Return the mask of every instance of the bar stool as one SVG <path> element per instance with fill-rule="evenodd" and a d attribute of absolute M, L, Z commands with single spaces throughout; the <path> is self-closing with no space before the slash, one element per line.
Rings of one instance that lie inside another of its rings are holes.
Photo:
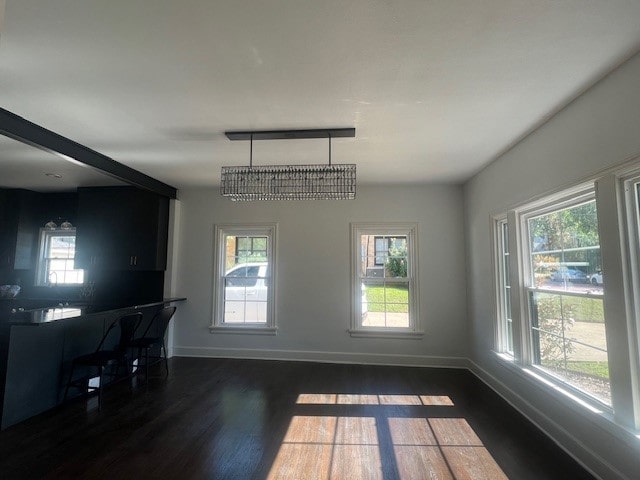
<path fill-rule="evenodd" d="M 149 359 L 154 360 L 153 364 L 158 363 L 164 359 L 165 369 L 167 376 L 169 372 L 168 368 L 167 351 L 165 340 L 165 332 L 170 321 L 176 310 L 176 306 L 169 306 L 163 308 L 157 312 L 152 321 L 150 322 L 142 336 L 131 341 L 130 346 L 133 350 L 137 349 L 137 358 L 139 358 L 143 349 L 145 352 L 145 380 L 149 378 Z M 149 357 L 149 353 L 152 348 L 161 348 L 158 356 Z M 157 336 L 148 336 L 149 331 L 153 325 L 156 325 Z"/>
<path fill-rule="evenodd" d="M 64 400 L 66 400 L 70 386 L 77 388 L 87 394 L 98 390 L 98 404 L 100 409 L 102 402 L 102 393 L 105 377 L 118 377 L 120 370 L 124 365 L 126 376 L 130 374 L 129 365 L 129 349 L 136 329 L 142 321 L 143 314 L 139 312 L 122 316 L 111 323 L 105 332 L 95 352 L 73 358 L 71 370 L 65 391 Z M 89 386 L 89 380 L 97 376 L 89 374 L 74 380 L 73 375 L 77 366 L 94 367 L 98 369 L 99 383 L 97 387 Z M 119 340 L 114 349 L 103 349 L 104 343 L 118 324 L 120 328 Z M 115 371 L 111 370 L 115 366 Z"/>

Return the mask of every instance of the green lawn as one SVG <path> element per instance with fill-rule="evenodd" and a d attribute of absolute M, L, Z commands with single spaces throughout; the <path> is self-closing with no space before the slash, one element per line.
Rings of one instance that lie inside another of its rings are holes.
<path fill-rule="evenodd" d="M 574 317 L 576 321 L 591 322 L 604 323 L 604 318 L 603 303 L 602 299 L 571 297 L 567 296 L 563 298 L 563 302 L 574 306 Z"/>
<path fill-rule="evenodd" d="M 368 310 L 371 312 L 377 312 L 404 313 L 408 312 L 408 288 L 405 286 L 392 286 L 372 285 L 366 286 L 366 295 L 368 303 Z"/>
<path fill-rule="evenodd" d="M 540 293 L 538 299 L 548 302 L 552 302 L 556 313 L 559 314 L 561 310 L 561 304 L 565 311 L 565 316 L 567 311 L 572 311 L 571 315 L 576 321 L 596 323 L 604 323 L 603 299 L 599 298 L 590 298 L 576 297 L 567 295 Z"/>
<path fill-rule="evenodd" d="M 609 379 L 609 375 L 608 362 L 604 361 L 568 361 L 566 365 L 567 370 L 572 372 L 581 373 L 591 376 L 600 377 L 605 379 Z M 545 366 L 552 368 L 564 369 L 564 363 L 560 361 L 555 361 L 553 362 L 545 362 Z"/>

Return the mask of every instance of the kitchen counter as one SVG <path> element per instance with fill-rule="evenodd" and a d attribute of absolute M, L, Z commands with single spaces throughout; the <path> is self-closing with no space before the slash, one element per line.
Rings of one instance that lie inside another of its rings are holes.
<path fill-rule="evenodd" d="M 91 304 L 84 302 L 70 302 L 53 306 L 23 310 L 17 309 L 5 315 L 0 320 L 0 325 L 9 325 L 36 326 L 73 318 L 89 315 L 100 314 L 105 314 L 125 310 L 135 311 L 185 300 L 185 297 L 170 297 L 162 300 L 138 305 L 124 306 L 119 306 L 111 304 Z"/>
<path fill-rule="evenodd" d="M 65 303 L 61 306 L 52 301 L 50 307 L 32 308 L 0 315 L 0 417 L 2 429 L 59 405 L 63 401 L 65 388 L 74 358 L 95 351 L 109 325 L 120 317 L 129 313 L 139 312 L 143 314 L 140 332 L 146 331 L 148 326 L 150 335 L 159 334 L 159 327 L 153 321 L 159 308 L 170 303 L 184 301 L 185 297 L 171 297 L 157 301 L 134 305 L 111 304 Z M 113 348 L 117 341 L 117 334 L 105 341 L 104 348 Z"/>

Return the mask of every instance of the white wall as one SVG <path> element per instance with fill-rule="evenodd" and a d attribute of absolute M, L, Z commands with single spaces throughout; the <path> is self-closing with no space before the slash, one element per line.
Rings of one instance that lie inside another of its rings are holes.
<path fill-rule="evenodd" d="M 532 380 L 524 378 L 499 363 L 491 350 L 494 346 L 494 297 L 492 279 L 490 216 L 549 191 L 568 185 L 640 154 L 640 55 L 637 55 L 575 101 L 544 125 L 490 165 L 464 186 L 466 239 L 468 257 L 467 266 L 469 278 L 468 309 L 472 360 L 477 366 L 476 371 L 529 417 L 543 427 L 584 463 L 604 478 L 636 478 L 640 469 L 640 441 L 620 433 L 622 439 L 600 428 L 593 415 L 576 406 L 570 408 L 539 388 Z"/>
<path fill-rule="evenodd" d="M 359 187 L 356 201 L 234 202 L 221 198 L 217 189 L 180 189 L 181 221 L 176 291 L 188 297 L 188 302 L 181 303 L 175 327 L 174 354 L 180 355 L 227 356 L 422 365 L 466 365 L 467 349 L 465 257 L 463 233 L 462 187 L 458 186 L 395 186 L 391 187 Z M 419 243 L 420 309 L 426 332 L 423 339 L 389 339 L 351 338 L 348 333 L 350 316 L 350 222 L 369 222 L 373 221 L 417 222 Z M 214 223 L 278 222 L 276 313 L 278 334 L 274 336 L 208 333 L 212 313 L 213 245 Z"/>

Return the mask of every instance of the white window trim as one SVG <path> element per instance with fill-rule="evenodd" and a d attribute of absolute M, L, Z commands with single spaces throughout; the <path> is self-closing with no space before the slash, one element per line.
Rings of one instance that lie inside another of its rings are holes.
<path fill-rule="evenodd" d="M 628 390 L 616 400 L 616 416 L 626 425 L 640 432 L 640 296 L 638 290 L 640 286 L 640 220 L 640 196 L 633 185 L 640 184 L 640 170 L 636 165 L 636 169 L 621 171 L 613 178 L 614 183 L 611 187 L 615 189 L 618 214 L 618 226 L 617 233 L 621 238 L 612 237 L 611 241 L 620 248 L 621 263 L 617 266 L 611 262 L 605 267 L 604 273 L 607 277 L 607 283 L 615 285 L 616 279 L 622 279 L 621 288 L 614 289 L 609 304 L 605 303 L 605 312 L 616 321 L 614 335 L 623 335 L 627 338 L 628 363 L 620 362 L 614 367 L 619 376 L 628 380 Z M 598 182 L 598 190 L 607 190 L 606 177 Z M 622 340 L 613 338 L 614 343 Z"/>
<path fill-rule="evenodd" d="M 277 282 L 277 263 L 276 259 L 277 245 L 277 223 L 256 223 L 246 224 L 216 224 L 214 228 L 214 265 L 212 322 L 209 328 L 210 333 L 223 333 L 246 334 L 273 335 L 277 334 L 276 319 L 275 293 Z M 224 302 L 223 281 L 226 249 L 224 243 L 224 239 L 226 235 L 243 236 L 265 236 L 269 237 L 267 252 L 269 263 L 269 282 L 267 306 L 267 323 L 226 324 L 223 322 L 224 314 Z"/>
<path fill-rule="evenodd" d="M 59 282 L 51 283 L 45 274 L 46 271 L 45 250 L 49 238 L 53 236 L 76 236 L 76 228 L 66 229 L 53 229 L 41 228 L 39 234 L 39 245 L 36 269 L 36 273 L 34 285 L 38 287 L 49 287 L 53 286 L 63 288 L 76 288 L 81 287 L 85 283 L 57 283 Z M 86 271 L 85 273 L 85 281 L 86 279 Z"/>
<path fill-rule="evenodd" d="M 514 358 L 514 352 L 507 349 L 508 341 L 507 314 L 505 306 L 506 302 L 506 294 L 503 288 L 506 280 L 506 272 L 504 266 L 504 245 L 502 229 L 503 224 L 508 226 L 507 213 L 492 217 L 493 251 L 493 258 L 495 279 L 494 283 L 495 289 L 495 341 L 496 351 L 509 357 Z M 512 317 L 512 337 L 513 339 L 513 319 Z M 512 340 L 512 347 L 515 342 Z"/>
<path fill-rule="evenodd" d="M 520 253 L 517 272 L 511 271 L 511 285 L 516 278 L 521 286 L 518 290 L 522 307 L 519 320 L 521 325 L 521 353 L 520 364 L 525 370 L 532 371 L 540 378 L 571 394 L 586 404 L 609 415 L 613 414 L 613 407 L 602 402 L 595 397 L 547 371 L 534 363 L 533 335 L 531 331 L 531 308 L 529 292 L 538 290 L 531 284 L 532 276 L 529 260 L 531 255 L 529 241 L 528 219 L 584 203 L 596 199 L 595 185 L 592 181 L 570 188 L 528 204 L 516 210 L 519 243 L 510 250 L 517 248 Z M 565 290 L 544 289 L 544 293 L 555 293 L 563 295 L 567 294 Z M 588 293 L 575 295 L 589 297 Z M 512 304 L 512 314 L 515 315 Z M 603 295 L 596 298 L 602 299 Z"/>
<path fill-rule="evenodd" d="M 353 337 L 392 338 L 400 339 L 413 338 L 422 338 L 424 334 L 419 313 L 418 248 L 418 223 L 403 223 L 386 222 L 382 223 L 351 223 L 351 317 L 349 334 Z M 395 235 L 407 237 L 407 251 L 408 267 L 407 271 L 409 291 L 409 327 L 405 328 L 375 327 L 365 327 L 361 325 L 361 280 L 359 276 L 361 257 L 361 246 L 360 241 L 361 235 Z"/>
<path fill-rule="evenodd" d="M 512 313 L 515 357 L 511 357 L 500 352 L 492 352 L 498 364 L 508 369 L 525 381 L 536 385 L 557 401 L 572 409 L 596 427 L 603 429 L 633 448 L 637 448 L 640 440 L 640 311 L 640 227 L 637 215 L 638 206 L 635 192 L 629 187 L 640 180 L 640 156 L 621 165 L 604 170 L 592 176 L 584 177 L 575 183 L 536 196 L 528 201 L 510 206 L 506 215 L 509 225 L 510 263 Z M 613 410 L 561 381 L 543 374 L 528 363 L 527 353 L 520 350 L 527 345 L 527 330 L 528 300 L 523 287 L 524 276 L 521 244 L 529 240 L 522 237 L 521 215 L 553 203 L 557 204 L 594 189 L 597 205 L 602 265 L 606 278 L 604 303 L 611 382 Z M 613 347 L 611 336 L 617 337 L 618 348 Z"/>
<path fill-rule="evenodd" d="M 527 260 L 522 262 L 522 284 L 525 291 L 536 288 L 531 283 L 532 274 L 528 260 L 531 255 L 530 247 L 528 241 L 529 237 L 528 220 L 535 217 L 540 216 L 556 211 L 575 206 L 591 201 L 595 199 L 595 192 L 593 184 L 588 188 L 569 195 L 564 195 L 560 197 L 552 198 L 540 205 L 533 207 L 528 206 L 518 211 L 521 245 L 517 245 L 522 253 L 522 258 Z M 564 290 L 558 290 L 548 289 L 549 292 L 564 293 Z"/>

